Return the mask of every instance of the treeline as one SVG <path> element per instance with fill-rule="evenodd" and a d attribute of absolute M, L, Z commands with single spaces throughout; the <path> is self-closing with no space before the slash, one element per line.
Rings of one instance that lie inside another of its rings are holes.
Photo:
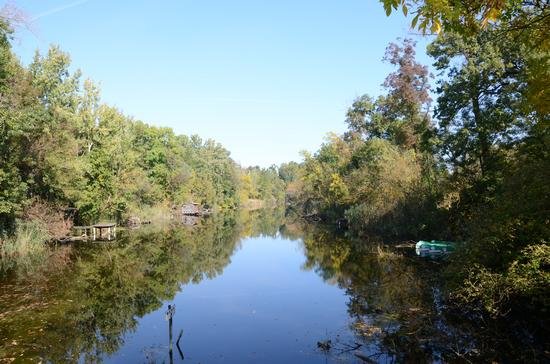
<path fill-rule="evenodd" d="M 346 115 L 347 131 L 342 135 L 329 135 L 325 143 L 313 154 L 305 153 L 302 165 L 287 164 L 279 168 L 289 181 L 288 198 L 303 215 L 348 223 L 351 231 L 360 235 L 378 235 L 394 239 L 449 239 L 460 243 L 460 249 L 452 258 L 446 272 L 449 300 L 471 311 L 502 315 L 546 312 L 550 307 L 550 252 L 549 241 L 550 151 L 548 103 L 543 102 L 548 93 L 539 87 L 547 81 L 549 70 L 549 49 L 536 31 L 530 35 L 528 26 L 519 33 L 490 24 L 475 32 L 445 31 L 428 46 L 428 53 L 434 60 L 437 87 L 430 89 L 430 70 L 415 59 L 414 42 L 408 40 L 388 46 L 384 59 L 395 67 L 382 84 L 386 93 L 375 98 L 365 94 L 354 101 Z M 532 73 L 537 71 L 542 81 Z"/>
<path fill-rule="evenodd" d="M 70 56 L 53 45 L 45 56 L 37 53 L 29 67 L 23 67 L 11 50 L 10 43 L 11 30 L 8 22 L 0 20 L 0 231 L 4 235 L 12 233 L 17 227 L 16 221 L 37 220 L 36 211 L 73 211 L 79 223 L 93 223 L 100 219 L 122 221 L 131 214 L 148 207 L 162 204 L 168 206 L 193 201 L 214 209 L 234 209 L 246 203 L 248 199 L 258 199 L 280 202 L 284 199 L 284 185 L 279 181 L 277 169 L 241 168 L 230 157 L 230 153 L 218 143 L 193 136 L 176 135 L 172 129 L 152 126 L 125 115 L 119 110 L 101 102 L 99 88 L 90 80 L 82 80 L 80 71 L 70 72 Z M 32 219 L 28 211 L 34 211 Z"/>
<path fill-rule="evenodd" d="M 269 207 L 282 206 L 285 199 L 285 185 L 284 180 L 279 177 L 279 168 L 275 166 L 266 168 L 255 167 L 242 168 L 240 180 L 240 200 L 243 201 L 245 206 L 254 207 Z"/>

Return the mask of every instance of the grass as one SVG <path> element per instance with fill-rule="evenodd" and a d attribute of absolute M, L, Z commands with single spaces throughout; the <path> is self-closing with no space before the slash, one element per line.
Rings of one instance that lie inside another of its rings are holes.
<path fill-rule="evenodd" d="M 49 247 L 45 244 L 51 237 L 44 224 L 38 221 L 18 221 L 15 233 L 15 235 L 0 239 L 0 273 L 5 273 L 14 270 L 28 272 L 32 270 L 47 258 Z"/>

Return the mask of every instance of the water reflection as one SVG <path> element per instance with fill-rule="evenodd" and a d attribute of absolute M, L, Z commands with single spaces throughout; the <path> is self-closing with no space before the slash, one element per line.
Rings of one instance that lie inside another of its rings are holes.
<path fill-rule="evenodd" d="M 434 350 L 436 334 L 432 320 L 436 316 L 433 293 L 434 285 L 421 271 L 422 262 L 383 248 L 377 243 L 367 244 L 346 239 L 329 231 L 306 227 L 301 227 L 307 260 L 304 268 L 313 270 L 329 282 L 335 282 L 344 289 L 349 298 L 347 305 L 349 315 L 352 320 L 350 327 L 355 333 L 362 344 L 362 349 L 355 353 L 361 358 L 384 362 L 429 362 L 440 359 L 441 348 Z"/>
<path fill-rule="evenodd" d="M 437 284 L 431 278 L 437 264 L 382 248 L 376 243 L 355 242 L 329 230 L 319 228 L 285 216 L 282 210 L 257 210 L 214 215 L 189 225 L 149 226 L 128 232 L 116 242 L 83 244 L 56 249 L 56 262 L 38 276 L 29 278 L 13 277 L 0 281 L 0 360 L 31 359 L 53 362 L 74 362 L 181 361 L 183 357 L 190 361 L 261 362 L 424 362 L 458 360 L 477 349 L 469 330 L 449 323 L 440 312 Z M 163 321 L 169 305 L 177 301 L 178 311 L 174 323 Z M 182 328 L 185 333 L 175 356 L 173 345 L 181 339 Z M 158 330 L 163 340 L 153 338 Z M 330 347 L 319 345 L 330 341 Z M 240 251 L 243 241 L 248 245 Z"/>
<path fill-rule="evenodd" d="M 238 214 L 216 215 L 203 220 L 193 228 L 183 228 L 179 226 L 166 226 L 160 229 L 153 226 L 132 232 L 115 242 L 105 243 L 81 244 L 71 249 L 69 261 L 64 268 L 50 270 L 40 277 L 33 276 L 27 280 L 21 280 L 13 277 L 0 282 L 2 289 L 0 295 L 0 359 L 23 358 L 42 358 L 53 362 L 76 361 L 80 358 L 87 362 L 101 361 L 105 356 L 116 352 L 124 342 L 124 334 L 135 330 L 140 317 L 161 307 L 163 302 L 172 298 L 183 285 L 217 277 L 229 263 L 241 237 L 264 235 L 276 235 L 282 216 L 282 211 L 268 211 L 249 212 L 243 211 Z"/>

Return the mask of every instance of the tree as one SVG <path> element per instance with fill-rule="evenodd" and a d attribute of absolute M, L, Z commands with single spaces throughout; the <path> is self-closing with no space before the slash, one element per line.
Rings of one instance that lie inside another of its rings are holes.
<path fill-rule="evenodd" d="M 403 148 L 419 150 L 426 149 L 427 145 L 422 145 L 425 141 L 430 128 L 430 119 L 428 113 L 430 101 L 429 92 L 429 73 L 427 67 L 415 61 L 415 43 L 409 39 L 404 39 L 401 46 L 391 42 L 387 49 L 383 60 L 398 68 L 386 77 L 383 86 L 387 91 L 386 95 L 380 96 L 375 102 L 367 94 L 356 100 L 348 111 L 346 120 L 351 132 L 362 134 L 365 138 L 381 138 L 389 140 Z"/>
<path fill-rule="evenodd" d="M 502 0 L 498 1 L 484 0 L 471 0 L 455 1 L 433 0 L 380 0 L 388 16 L 400 7 L 406 17 L 409 12 L 415 14 L 411 24 L 411 28 L 417 28 L 425 33 L 429 31 L 433 33 L 439 33 L 443 28 L 447 31 L 478 31 L 495 22 L 509 24 L 511 29 L 516 28 L 522 28 L 549 29 L 550 23 L 548 16 L 550 15 L 548 2 L 544 0 Z"/>
<path fill-rule="evenodd" d="M 0 19 L 0 231 L 13 229 L 15 220 L 21 214 L 25 207 L 29 193 L 38 193 L 40 189 L 36 187 L 41 166 L 37 161 L 36 148 L 33 148 L 41 137 L 44 127 L 48 123 L 49 117 L 46 111 L 38 101 L 27 71 L 21 67 L 11 51 L 10 40 L 11 28 L 4 20 Z"/>
<path fill-rule="evenodd" d="M 485 176 L 489 173 L 497 171 L 506 147 L 512 145 L 524 135 L 537 120 L 537 114 L 532 111 L 525 113 L 521 106 L 526 85 L 524 72 L 525 64 L 521 47 L 511 42 L 495 43 L 492 32 L 486 31 L 473 37 L 469 37 L 454 33 L 444 33 L 428 47 L 429 54 L 435 58 L 435 66 L 440 73 L 438 105 L 434 113 L 439 121 L 440 133 L 443 153 L 447 161 L 463 174 Z"/>
<path fill-rule="evenodd" d="M 79 124 L 78 111 L 81 103 L 80 84 L 81 71 L 70 74 L 70 56 L 62 51 L 58 46 L 51 46 L 45 56 L 37 52 L 33 61 L 29 66 L 29 72 L 32 84 L 38 99 L 47 112 L 47 119 L 41 127 L 41 136 L 31 147 L 36 154 L 37 165 L 34 172 L 36 187 L 35 193 L 46 199 L 66 202 L 77 199 L 82 186 L 80 183 L 83 171 L 83 161 L 79 156 L 81 152 L 79 146 Z"/>
<path fill-rule="evenodd" d="M 550 3 L 546 0 L 476 0 L 456 1 L 434 0 L 380 0 L 389 16 L 394 9 L 401 8 L 406 16 L 409 11 L 416 14 L 412 20 L 411 27 L 420 29 L 424 33 L 430 32 L 438 34 L 441 30 L 458 33 L 464 36 L 476 37 L 480 33 L 488 29 L 493 29 L 496 36 L 494 41 L 500 44 L 507 42 L 523 46 L 528 50 L 525 54 L 528 87 L 526 91 L 529 108 L 534 108 L 541 113 L 550 113 L 550 36 Z"/>
<path fill-rule="evenodd" d="M 278 169 L 279 177 L 287 184 L 297 180 L 299 177 L 300 169 L 300 165 L 296 162 L 292 161 L 290 162 L 281 164 Z"/>
<path fill-rule="evenodd" d="M 389 125 L 395 143 L 406 148 L 420 149 L 422 140 L 429 128 L 430 120 L 428 113 L 431 100 L 429 96 L 429 72 L 427 67 L 415 61 L 415 42 L 406 38 L 401 46 L 391 42 L 387 48 L 384 60 L 397 68 L 387 76 L 383 85 L 389 93 L 380 100 L 380 106 L 383 117 Z"/>

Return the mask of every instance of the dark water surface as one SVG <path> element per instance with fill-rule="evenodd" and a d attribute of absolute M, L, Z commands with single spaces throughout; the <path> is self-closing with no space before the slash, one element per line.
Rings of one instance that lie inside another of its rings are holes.
<path fill-rule="evenodd" d="M 384 250 L 373 244 L 359 245 L 330 232 L 284 219 L 281 211 L 261 211 L 230 216 L 214 216 L 193 227 L 175 226 L 160 228 L 155 226 L 128 232 L 115 242 L 82 244 L 57 248 L 48 264 L 28 278 L 14 276 L 0 282 L 0 361 L 150 363 L 183 362 L 194 363 L 330 363 L 347 362 L 439 362 L 447 357 L 458 358 L 465 352 L 474 350 L 471 338 L 462 331 L 453 330 L 440 318 L 437 288 L 419 273 L 424 268 L 418 259 Z M 165 314 L 169 304 L 176 307 L 172 322 L 172 342 Z M 330 350 L 319 349 L 318 342 L 330 341 Z M 178 347 L 175 342 L 183 331 Z"/>

